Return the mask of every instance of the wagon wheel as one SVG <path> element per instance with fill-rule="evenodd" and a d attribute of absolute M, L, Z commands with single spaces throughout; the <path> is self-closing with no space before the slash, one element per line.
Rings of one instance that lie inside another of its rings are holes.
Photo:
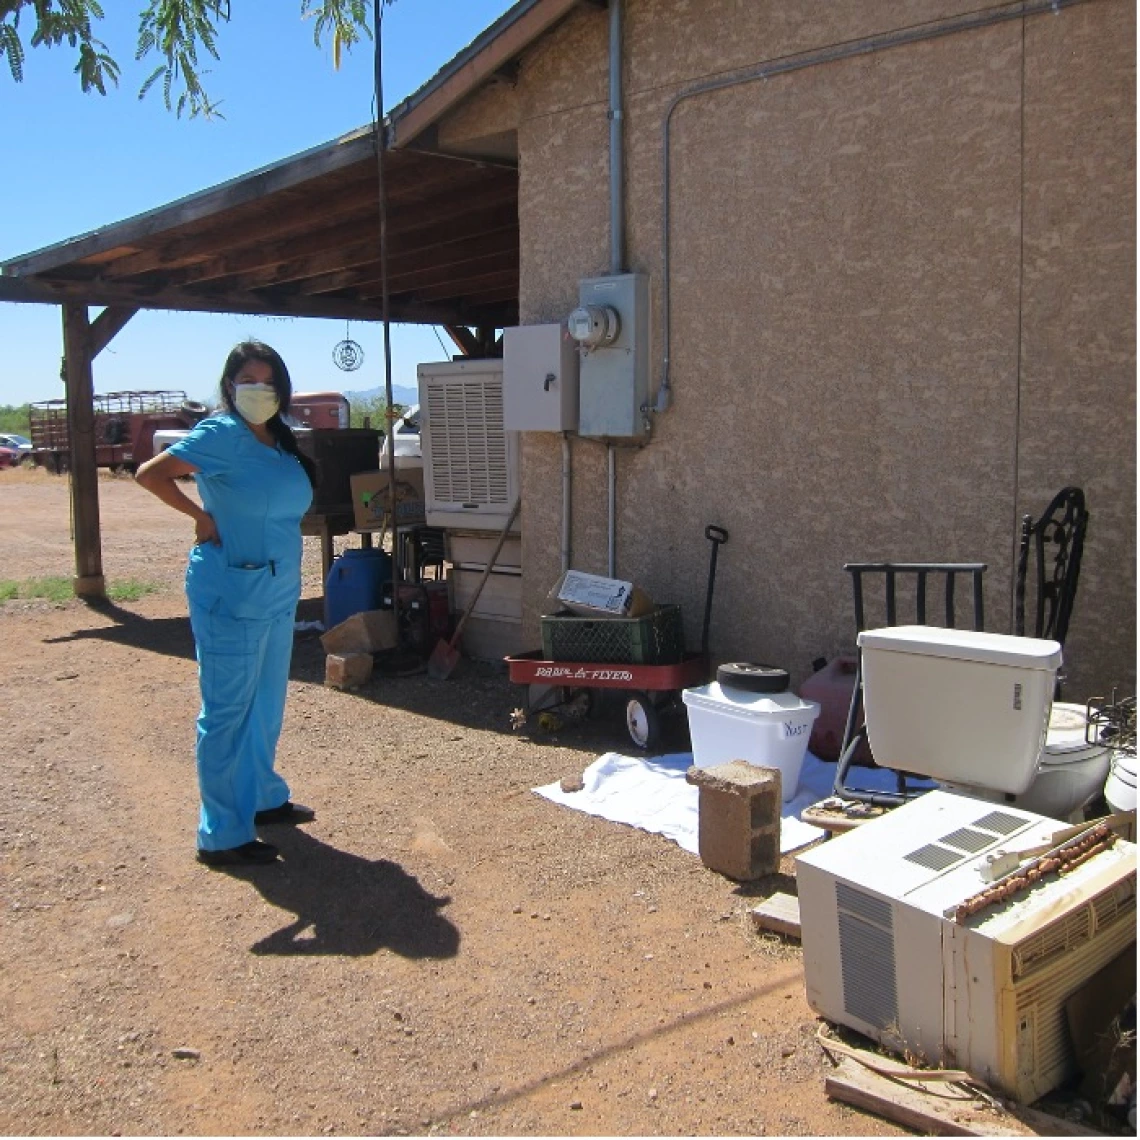
<path fill-rule="evenodd" d="M 639 748 L 647 751 L 652 749 L 657 745 L 660 735 L 660 717 L 657 707 L 649 694 L 642 692 L 634 692 L 629 696 L 626 706 L 626 725 L 632 742 Z"/>

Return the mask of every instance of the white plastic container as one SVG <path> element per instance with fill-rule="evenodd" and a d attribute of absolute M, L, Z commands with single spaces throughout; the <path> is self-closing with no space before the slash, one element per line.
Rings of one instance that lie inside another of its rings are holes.
<path fill-rule="evenodd" d="M 813 722 L 820 713 L 820 705 L 789 692 L 766 694 L 725 687 L 713 682 L 705 686 L 683 690 L 682 697 L 687 709 L 695 767 L 707 768 L 737 760 L 781 770 L 782 798 L 787 801 L 794 797 Z"/>
<path fill-rule="evenodd" d="M 1114 750 L 1109 774 L 1104 789 L 1104 796 L 1110 807 L 1117 812 L 1135 810 L 1137 801 L 1137 754 L 1135 750 Z"/>
<path fill-rule="evenodd" d="M 901 626 L 860 632 L 867 733 L 875 761 L 881 766 L 948 781 L 1017 795 L 1032 785 L 1045 741 L 1057 670 L 1061 663 L 1061 648 L 1055 641 L 925 626 Z"/>

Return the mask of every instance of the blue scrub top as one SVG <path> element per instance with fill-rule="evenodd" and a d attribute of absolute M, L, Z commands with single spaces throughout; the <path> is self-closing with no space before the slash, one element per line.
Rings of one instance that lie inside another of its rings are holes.
<path fill-rule="evenodd" d="M 204 507 L 216 523 L 222 546 L 208 543 L 193 546 L 185 581 L 190 602 L 243 619 L 270 619 L 295 608 L 301 592 L 302 540 L 299 523 L 312 502 L 312 488 L 299 459 L 282 449 L 263 445 L 241 417 L 225 413 L 206 418 L 168 451 L 197 469 L 195 479 Z"/>

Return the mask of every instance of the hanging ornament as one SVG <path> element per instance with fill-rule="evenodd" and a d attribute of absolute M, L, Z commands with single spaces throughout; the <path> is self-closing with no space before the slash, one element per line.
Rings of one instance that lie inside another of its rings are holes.
<path fill-rule="evenodd" d="M 343 371 L 351 372 L 360 368 L 363 363 L 364 357 L 363 347 L 349 336 L 349 328 L 346 322 L 346 338 L 335 345 L 333 352 L 333 360 L 337 367 Z"/>

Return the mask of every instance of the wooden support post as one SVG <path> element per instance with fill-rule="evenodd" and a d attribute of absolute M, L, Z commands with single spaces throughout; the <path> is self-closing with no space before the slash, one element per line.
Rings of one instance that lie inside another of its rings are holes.
<path fill-rule="evenodd" d="M 72 587 L 78 597 L 106 600 L 105 583 L 102 569 L 94 410 L 91 328 L 86 305 L 68 303 L 63 306 L 63 326 L 68 427 L 70 440 L 70 472 L 76 572 Z"/>
<path fill-rule="evenodd" d="M 132 318 L 138 312 L 137 308 L 118 306 L 109 306 L 90 324 L 90 358 L 92 362 L 99 354 Z"/>
<path fill-rule="evenodd" d="M 494 326 L 479 326 L 477 330 L 477 338 L 480 355 L 486 358 L 501 355 L 501 347 L 497 353 L 498 343 L 496 337 L 496 331 Z"/>
<path fill-rule="evenodd" d="M 479 354 L 479 346 L 476 338 L 467 327 L 453 325 L 445 325 L 444 329 L 464 356 L 475 356 Z"/>

